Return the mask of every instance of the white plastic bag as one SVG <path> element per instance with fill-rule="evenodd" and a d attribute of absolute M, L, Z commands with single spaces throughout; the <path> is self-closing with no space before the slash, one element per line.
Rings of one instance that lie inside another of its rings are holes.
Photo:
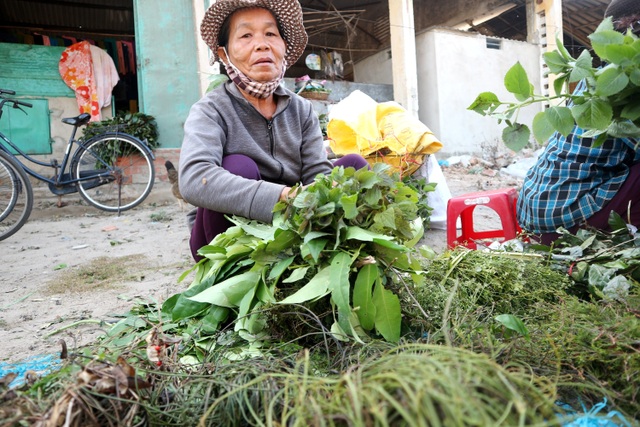
<path fill-rule="evenodd" d="M 446 230 L 447 226 L 447 204 L 452 195 L 446 181 L 446 179 L 439 164 L 438 163 L 434 154 L 428 156 L 427 161 L 415 172 L 419 176 L 425 177 L 429 183 L 437 183 L 436 187 L 434 191 L 428 193 L 427 197 L 429 206 L 433 209 L 430 216 L 430 228 L 435 229 Z"/>

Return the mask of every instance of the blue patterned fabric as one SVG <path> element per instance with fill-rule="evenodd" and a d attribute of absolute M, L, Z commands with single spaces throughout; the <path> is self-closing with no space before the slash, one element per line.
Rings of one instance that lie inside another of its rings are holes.
<path fill-rule="evenodd" d="M 566 138 L 557 132 L 551 137 L 546 148 L 532 168 L 528 171 L 518 198 L 517 213 L 518 221 L 524 230 L 534 233 L 553 233 L 560 227 L 570 228 L 583 222 L 604 207 L 615 195 L 628 176 L 629 166 L 640 161 L 640 150 L 638 139 L 618 138 L 610 138 L 598 147 L 593 147 L 593 138 L 580 138 L 584 131 L 576 126 Z M 581 82 L 573 94 L 581 94 L 586 88 L 585 82 Z"/>

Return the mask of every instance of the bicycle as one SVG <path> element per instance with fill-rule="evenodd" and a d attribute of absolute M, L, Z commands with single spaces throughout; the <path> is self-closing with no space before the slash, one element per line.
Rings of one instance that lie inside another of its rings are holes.
<path fill-rule="evenodd" d="M 63 123 L 73 126 L 61 163 L 56 159 L 46 162 L 33 158 L 21 149 L 4 134 L 0 131 L 0 240 L 5 239 L 20 229 L 27 220 L 33 205 L 33 192 L 28 176 L 47 183 L 50 191 L 59 196 L 79 192 L 83 199 L 94 207 L 109 212 L 120 212 L 134 208 L 144 201 L 151 191 L 155 180 L 154 154 L 148 146 L 138 138 L 115 129 L 110 129 L 85 141 L 81 138 L 75 139 L 78 129 L 90 122 L 90 114 L 84 113 L 77 116 L 62 119 Z M 0 119 L 5 106 L 9 105 L 27 114 L 21 107 L 31 108 L 33 104 L 4 96 L 16 94 L 11 90 L 0 89 Z M 31 169 L 25 161 L 41 166 L 54 169 L 54 175 L 50 178 Z M 16 213 L 12 212 L 17 208 L 21 211 Z"/>
<path fill-rule="evenodd" d="M 0 240 L 4 239 L 12 235 L 17 231 L 25 224 L 29 217 L 33 206 L 33 192 L 27 175 L 19 163 L 3 151 L 0 150 Z"/>

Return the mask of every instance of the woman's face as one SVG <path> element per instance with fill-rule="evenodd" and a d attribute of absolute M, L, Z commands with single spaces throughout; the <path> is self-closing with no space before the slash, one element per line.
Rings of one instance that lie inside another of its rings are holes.
<path fill-rule="evenodd" d="M 263 8 L 248 8 L 239 10 L 230 15 L 227 52 L 232 63 L 243 73 L 254 81 L 263 82 L 271 81 L 281 76 L 286 48 L 286 44 L 279 31 L 276 20 L 271 12 Z M 221 46 L 218 50 L 218 55 L 224 59 L 226 57 Z"/>

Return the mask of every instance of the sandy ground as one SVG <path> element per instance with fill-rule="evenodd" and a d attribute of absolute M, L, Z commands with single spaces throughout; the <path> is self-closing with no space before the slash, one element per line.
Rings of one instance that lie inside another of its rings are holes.
<path fill-rule="evenodd" d="M 188 246 L 188 231 L 185 219 L 186 210 L 182 210 L 171 194 L 168 182 L 159 182 L 143 205 L 118 216 L 86 206 L 77 195 L 64 196 L 68 205 L 62 208 L 54 206 L 58 198 L 44 189 L 37 188 L 35 206 L 28 223 L 10 238 L 0 242 L 0 362 L 15 362 L 34 356 L 60 352 L 59 340 L 64 339 L 70 349 L 89 343 L 109 327 L 106 322 L 112 322 L 131 308 L 134 297 L 160 301 L 183 289 L 190 281 L 178 282 L 179 276 L 193 265 Z M 519 180 L 506 176 L 487 176 L 482 168 L 453 166 L 443 169 L 449 189 L 454 196 L 489 189 L 520 186 Z M 423 241 L 439 253 L 446 249 L 446 232 L 442 230 L 428 230 Z M 477 223 L 489 227 L 497 221 L 495 213 L 480 211 L 476 217 Z"/>

